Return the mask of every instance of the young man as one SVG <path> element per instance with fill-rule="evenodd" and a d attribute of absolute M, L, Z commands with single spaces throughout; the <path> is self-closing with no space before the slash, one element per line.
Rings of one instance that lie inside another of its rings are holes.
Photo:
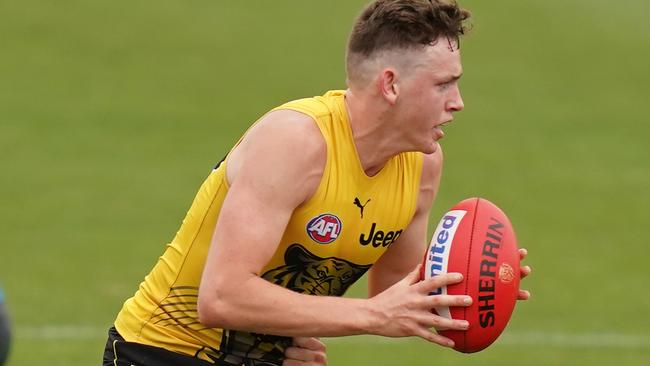
<path fill-rule="evenodd" d="M 325 347 L 316 337 L 373 334 L 391 337 L 416 336 L 444 346 L 452 346 L 452 341 L 436 333 L 433 328 L 467 330 L 467 322 L 441 318 L 429 310 L 435 306 L 468 306 L 473 300 L 464 296 L 428 296 L 438 287 L 463 281 L 459 274 L 449 274 L 419 282 L 418 265 L 425 249 L 428 215 L 440 181 L 443 156 L 437 141 L 443 137 L 442 126 L 452 121 L 452 114 L 464 108 L 457 81 L 462 74 L 458 41 L 469 14 L 456 5 L 426 0 L 378 0 L 367 7 L 355 24 L 349 41 L 347 59 L 348 89 L 287 103 L 269 112 L 256 123 L 203 183 L 178 233 L 134 297 L 126 301 L 111 330 L 104 357 L 104 365 L 326 365 Z M 369 269 L 369 299 L 340 298 L 347 288 Z"/>

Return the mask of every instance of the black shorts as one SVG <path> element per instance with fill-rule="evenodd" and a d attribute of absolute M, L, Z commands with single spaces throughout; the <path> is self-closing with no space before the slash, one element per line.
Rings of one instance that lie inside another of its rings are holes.
<path fill-rule="evenodd" d="M 218 360 L 214 363 L 174 352 L 162 348 L 131 342 L 126 342 L 113 326 L 108 330 L 108 339 L 105 348 L 103 359 L 103 366 L 181 366 L 256 366 L 281 366 L 278 364 L 249 360 L 240 365 L 223 362 Z"/>

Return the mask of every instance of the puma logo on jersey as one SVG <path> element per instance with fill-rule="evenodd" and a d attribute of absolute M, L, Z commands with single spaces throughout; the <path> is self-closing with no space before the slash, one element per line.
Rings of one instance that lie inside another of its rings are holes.
<path fill-rule="evenodd" d="M 364 246 L 371 244 L 376 248 L 381 246 L 383 247 L 387 247 L 393 243 L 401 234 L 403 230 L 385 232 L 381 230 L 375 231 L 377 224 L 373 222 L 369 233 L 360 235 L 359 240 L 360 244 Z"/>
<path fill-rule="evenodd" d="M 361 218 L 363 218 L 364 209 L 367 204 L 372 200 L 370 199 L 368 199 L 365 204 L 362 205 L 360 200 L 358 199 L 360 198 L 355 197 L 353 204 L 360 208 Z"/>
<path fill-rule="evenodd" d="M 340 219 L 336 216 L 332 214 L 322 214 L 310 220 L 306 228 L 308 234 L 310 238 L 320 244 L 328 244 L 337 239 L 340 234 L 342 227 Z"/>

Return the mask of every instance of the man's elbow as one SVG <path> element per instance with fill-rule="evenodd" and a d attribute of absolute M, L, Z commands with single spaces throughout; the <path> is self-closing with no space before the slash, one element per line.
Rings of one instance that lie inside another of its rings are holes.
<path fill-rule="evenodd" d="M 208 292 L 204 291 L 199 291 L 197 306 L 198 320 L 207 327 L 214 328 L 222 328 L 231 329 L 233 325 L 232 323 L 235 317 L 236 312 L 228 310 L 233 306 L 215 291 Z"/>

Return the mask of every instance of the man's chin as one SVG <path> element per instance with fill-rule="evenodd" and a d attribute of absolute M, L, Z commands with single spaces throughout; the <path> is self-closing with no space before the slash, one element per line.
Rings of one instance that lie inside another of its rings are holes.
<path fill-rule="evenodd" d="M 424 149 L 421 151 L 425 154 L 432 154 L 436 152 L 440 147 L 439 148 L 439 143 L 436 141 L 434 141 L 431 143 Z"/>

